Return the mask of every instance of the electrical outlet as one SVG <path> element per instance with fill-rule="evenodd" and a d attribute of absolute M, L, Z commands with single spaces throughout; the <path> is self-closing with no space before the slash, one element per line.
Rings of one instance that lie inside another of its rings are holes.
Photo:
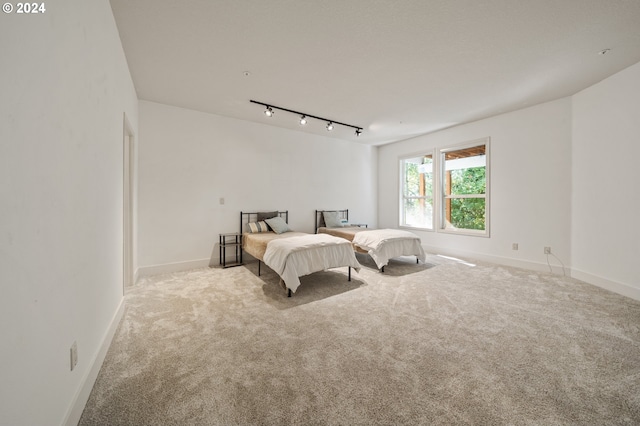
<path fill-rule="evenodd" d="M 518 243 L 512 243 L 512 250 L 518 250 L 519 248 Z"/>
<path fill-rule="evenodd" d="M 220 197 L 222 198 L 219 198 L 219 203 L 220 205 L 224 205 L 225 203 L 225 201 L 224 197 Z"/>
<path fill-rule="evenodd" d="M 551 247 L 544 247 L 544 254 L 551 254 Z"/>
<path fill-rule="evenodd" d="M 78 362 L 77 342 L 75 341 L 74 341 L 70 349 L 70 368 L 72 372 L 76 366 Z"/>

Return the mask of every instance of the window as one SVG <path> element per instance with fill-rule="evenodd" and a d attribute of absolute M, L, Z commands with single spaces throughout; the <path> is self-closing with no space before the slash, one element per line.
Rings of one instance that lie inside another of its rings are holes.
<path fill-rule="evenodd" d="M 401 200 L 400 225 L 403 226 L 427 229 L 433 229 L 434 225 L 433 180 L 433 154 L 422 155 L 405 158 L 400 160 L 401 179 Z"/>
<path fill-rule="evenodd" d="M 441 190 L 440 227 L 442 231 L 489 236 L 487 200 L 488 186 L 488 178 L 487 167 L 488 161 L 487 152 L 488 140 L 484 140 L 480 143 L 460 148 L 442 149 L 440 153 L 442 192 Z"/>

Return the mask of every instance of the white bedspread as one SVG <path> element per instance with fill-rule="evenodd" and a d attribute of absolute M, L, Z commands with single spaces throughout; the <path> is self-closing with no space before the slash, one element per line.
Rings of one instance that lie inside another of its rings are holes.
<path fill-rule="evenodd" d="M 349 266 L 359 271 L 361 266 L 357 260 L 350 242 L 344 239 L 324 234 L 311 234 L 302 236 L 298 236 L 269 241 L 263 259 L 265 264 L 275 271 L 284 280 L 286 287 L 295 292 L 300 284 L 299 277 L 331 268 Z"/>
<path fill-rule="evenodd" d="M 374 260 L 379 269 L 388 264 L 389 259 L 400 256 L 409 255 L 414 255 L 424 262 L 426 261 L 426 256 L 422 247 L 420 238 L 416 235 L 408 231 L 392 229 L 378 229 L 359 232 L 354 235 L 353 244 L 366 251 Z"/>

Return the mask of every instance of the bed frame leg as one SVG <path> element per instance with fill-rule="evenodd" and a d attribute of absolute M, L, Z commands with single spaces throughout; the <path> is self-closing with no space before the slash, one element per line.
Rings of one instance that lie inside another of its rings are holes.
<path fill-rule="evenodd" d="M 261 272 L 261 262 L 259 259 L 258 270 L 258 276 L 260 276 Z"/>
<path fill-rule="evenodd" d="M 419 264 L 419 259 L 416 255 L 416 264 Z"/>
<path fill-rule="evenodd" d="M 383 265 L 380 269 L 381 273 L 384 273 L 384 267 Z"/>
<path fill-rule="evenodd" d="M 348 270 L 348 281 L 351 281 L 351 268 L 349 265 Z"/>
<path fill-rule="evenodd" d="M 287 289 L 287 297 L 291 297 L 292 295 L 291 289 Z"/>

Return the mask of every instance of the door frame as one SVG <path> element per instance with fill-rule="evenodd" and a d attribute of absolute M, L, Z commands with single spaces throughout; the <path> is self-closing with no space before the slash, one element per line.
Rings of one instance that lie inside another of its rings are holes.
<path fill-rule="evenodd" d="M 135 164 L 135 135 L 130 122 L 127 117 L 126 113 L 124 113 L 123 126 L 123 226 L 123 295 L 126 287 L 134 284 L 134 196 Z"/>

